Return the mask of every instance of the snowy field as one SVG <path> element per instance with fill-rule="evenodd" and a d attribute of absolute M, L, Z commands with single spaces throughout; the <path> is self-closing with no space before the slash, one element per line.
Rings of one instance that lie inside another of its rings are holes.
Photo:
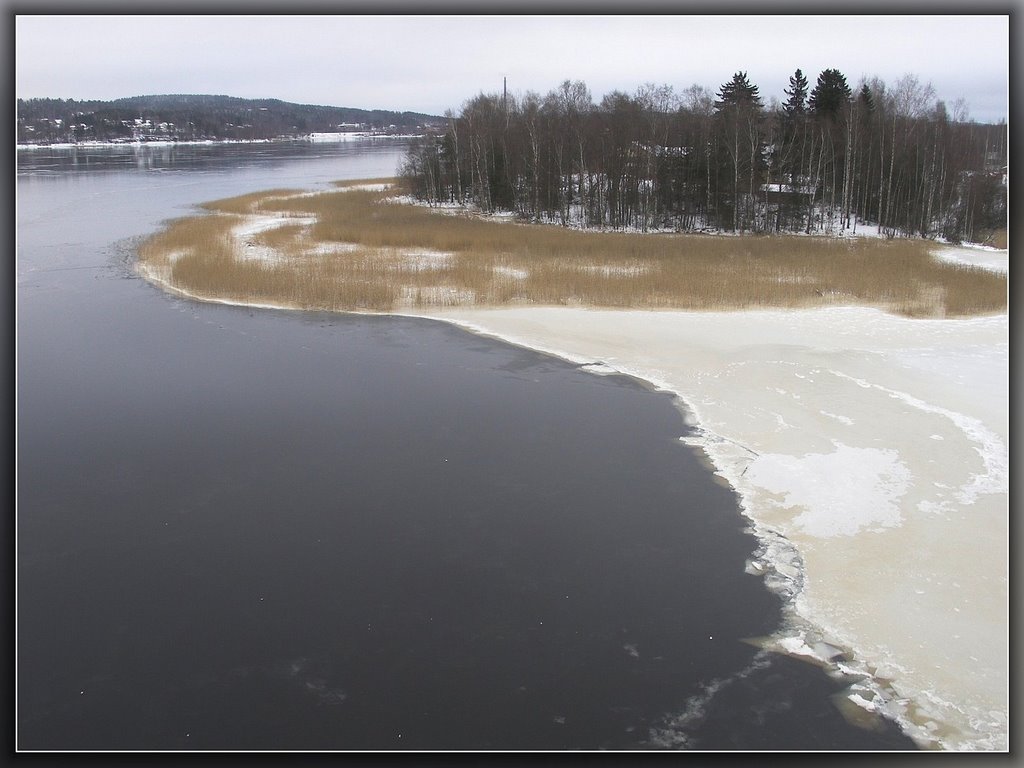
<path fill-rule="evenodd" d="M 912 320 L 863 307 L 798 311 L 698 312 L 589 310 L 578 308 L 437 308 L 423 314 L 588 365 L 596 374 L 610 369 L 638 376 L 680 396 L 698 430 L 691 442 L 704 450 L 719 475 L 733 485 L 764 546 L 750 566 L 791 599 L 787 629 L 772 642 L 777 649 L 801 655 L 838 645 L 854 658 L 841 668 L 870 676 L 846 697 L 855 705 L 882 710 L 899 719 L 922 746 L 950 750 L 1008 749 L 1008 315 L 950 320 Z M 1006 265 L 1006 252 L 977 252 L 980 257 Z"/>

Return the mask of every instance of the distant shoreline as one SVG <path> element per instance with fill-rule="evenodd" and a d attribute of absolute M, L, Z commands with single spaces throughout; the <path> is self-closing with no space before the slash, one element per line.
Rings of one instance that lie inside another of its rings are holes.
<path fill-rule="evenodd" d="M 285 137 L 266 139 L 234 139 L 119 141 L 94 141 L 47 143 L 16 143 L 16 150 L 70 149 L 81 148 L 130 147 L 132 148 L 147 147 L 225 145 L 242 145 L 299 142 L 308 143 L 338 143 L 365 139 L 380 140 L 406 140 L 420 137 L 423 134 L 377 134 L 370 132 L 351 132 L 347 133 L 313 133 L 302 136 Z"/>

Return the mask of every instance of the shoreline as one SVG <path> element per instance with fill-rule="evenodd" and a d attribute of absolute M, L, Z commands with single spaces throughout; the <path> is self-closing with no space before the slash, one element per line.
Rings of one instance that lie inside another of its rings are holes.
<path fill-rule="evenodd" d="M 165 139 L 143 140 L 111 141 L 56 142 L 47 144 L 15 143 L 16 152 L 21 150 L 121 148 L 157 147 L 227 145 L 244 145 L 278 143 L 343 143 L 349 141 L 372 139 L 384 139 L 407 140 L 421 137 L 422 134 L 374 134 L 367 132 L 333 133 L 314 133 L 301 136 L 259 139 L 204 139 L 182 140 Z"/>
<path fill-rule="evenodd" d="M 831 672 L 865 678 L 849 689 L 842 704 L 894 718 L 923 749 L 1006 750 L 1008 743 L 1008 689 L 1006 621 L 1008 468 L 1006 462 L 1008 318 L 1006 314 L 954 320 L 905 319 L 862 307 L 726 312 L 593 309 L 531 306 L 511 308 L 459 307 L 362 313 L 437 320 L 579 364 L 594 373 L 624 373 L 673 395 L 697 436 L 685 441 L 706 455 L 712 471 L 735 490 L 743 514 L 761 545 L 747 566 L 785 599 L 783 628 L 764 644 L 770 649 L 816 662 Z M 950 582 L 966 563 L 955 545 L 989 526 L 980 562 L 989 568 Z M 179 297 L 252 307 L 295 310 L 299 307 L 193 297 L 141 268 L 142 277 Z M 967 377 L 983 353 L 982 390 L 943 380 L 943 369 Z M 853 477 L 852 496 L 821 494 L 821 486 Z M 909 557 L 924 539 L 943 551 Z M 927 626 L 927 638 L 914 632 Z"/>
<path fill-rule="evenodd" d="M 992 589 L 1005 596 L 1008 487 L 1007 446 L 1008 385 L 1009 335 L 1008 313 L 953 319 L 910 319 L 863 307 L 712 311 L 603 309 L 522 305 L 513 307 L 440 306 L 361 312 L 433 319 L 582 364 L 593 373 L 623 373 L 672 394 L 697 436 L 686 441 L 708 458 L 709 468 L 733 489 L 761 547 L 748 566 L 786 600 L 784 629 L 766 644 L 774 650 L 809 659 L 836 673 L 867 677 L 848 691 L 848 704 L 894 718 L 925 749 L 1003 750 L 1008 744 L 1007 644 L 980 637 L 976 625 L 1006 633 L 1006 597 L 982 616 L 950 601 L 962 596 L 949 591 L 951 575 L 926 562 L 907 574 L 894 567 L 938 526 L 952 528 L 952 542 L 974 534 L 964 515 L 979 505 L 995 529 L 981 560 L 996 569 L 964 592 Z M 945 670 L 946 685 L 931 691 L 929 672 L 968 657 L 979 643 L 991 656 L 982 687 Z M 225 304 L 295 310 L 297 306 L 199 297 L 168 285 L 163 275 L 137 262 L 138 274 L 176 296 Z M 940 382 L 944 371 L 967 377 L 981 350 L 991 350 L 988 375 L 965 401 L 963 383 Z M 913 649 L 914 627 L 908 616 L 940 635 L 952 636 L 954 651 Z M 987 268 L 1006 270 L 1006 251 L 964 249 L 948 256 Z M 897 649 L 890 648 L 884 631 L 866 632 L 843 613 L 844 601 L 853 599 L 853 607 L 878 628 L 896 625 Z M 925 434 L 926 450 L 893 428 L 905 419 L 915 424 L 910 434 Z M 846 497 L 826 493 L 834 477 L 854 479 Z M 872 587 L 880 598 L 901 595 L 887 610 L 869 610 Z M 946 482 L 981 457 L 957 490 Z M 982 397 L 996 408 L 979 419 L 974 414 Z M 946 601 L 926 597 L 936 584 L 946 589 Z M 931 452 L 942 446 L 945 458 L 938 473 Z M 968 712 L 956 707 L 957 693 L 968 692 Z M 860 566 L 873 560 L 877 572 L 866 576 Z M 938 366 L 949 343 L 958 352 Z M 828 388 L 809 386 L 817 378 Z M 880 563 L 878 548 L 888 553 Z"/>

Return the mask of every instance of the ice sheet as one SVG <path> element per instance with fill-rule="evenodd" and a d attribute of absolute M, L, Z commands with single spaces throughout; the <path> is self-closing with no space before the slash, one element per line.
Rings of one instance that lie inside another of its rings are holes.
<path fill-rule="evenodd" d="M 431 309 L 426 314 L 578 362 L 638 376 L 680 396 L 698 429 L 687 441 L 703 449 L 718 473 L 735 488 L 764 548 L 749 565 L 783 594 L 791 594 L 789 637 L 811 629 L 825 645 L 846 648 L 849 668 L 872 676 L 871 706 L 898 718 L 921 743 L 948 749 L 1006 749 L 1008 742 L 1008 315 L 966 319 L 914 320 L 856 307 L 788 311 L 714 312 L 630 311 L 520 307 Z"/>

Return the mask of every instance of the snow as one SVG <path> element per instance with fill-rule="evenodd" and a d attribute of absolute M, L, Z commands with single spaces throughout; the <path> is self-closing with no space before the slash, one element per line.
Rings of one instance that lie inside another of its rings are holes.
<path fill-rule="evenodd" d="M 472 305 L 476 299 L 476 295 L 473 290 L 460 288 L 456 286 L 442 285 L 440 286 L 426 286 L 422 287 L 408 286 L 403 286 L 401 290 L 401 299 L 404 304 L 410 306 L 415 305 L 417 299 L 433 304 L 444 306 Z"/>
<path fill-rule="evenodd" d="M 400 270 L 417 272 L 432 271 L 444 269 L 451 265 L 455 257 L 455 253 L 422 248 L 402 249 L 398 264 Z"/>
<path fill-rule="evenodd" d="M 908 488 L 909 473 L 895 451 L 871 448 L 856 448 L 835 442 L 836 451 L 829 453 L 809 454 L 799 457 L 782 454 L 762 454 L 748 467 L 747 480 L 768 491 L 785 497 L 778 505 L 788 507 L 798 507 L 803 510 L 792 521 L 805 532 L 819 538 L 852 535 L 869 526 L 886 527 L 898 525 L 901 519 L 898 501 Z M 794 486 L 793 478 L 803 478 L 803 483 Z"/>
<path fill-rule="evenodd" d="M 716 472 L 734 488 L 761 546 L 747 567 L 789 600 L 783 638 L 812 632 L 816 640 L 789 650 L 821 657 L 821 648 L 844 648 L 846 670 L 865 676 L 865 688 L 854 697 L 900 720 L 919 743 L 946 749 L 1008 749 L 1008 315 L 932 320 L 906 319 L 868 308 L 836 307 L 809 310 L 729 312 L 622 311 L 561 307 L 476 308 L 453 307 L 416 312 L 568 359 L 601 374 L 612 370 L 636 376 L 679 396 L 685 421 L 695 428 L 683 441 L 706 454 Z"/>
<path fill-rule="evenodd" d="M 847 425 L 851 425 L 854 423 L 853 420 L 846 416 L 829 412 L 822 410 L 821 414 L 828 417 Z"/>
<path fill-rule="evenodd" d="M 388 183 L 367 183 L 365 184 L 346 184 L 343 186 L 336 188 L 341 191 L 366 191 L 379 192 L 384 191 L 392 187 L 392 184 Z"/>
<path fill-rule="evenodd" d="M 951 246 L 938 247 L 934 252 L 935 257 L 950 262 L 980 267 L 990 270 L 1004 273 L 1008 273 L 1008 250 L 991 248 L 977 245 L 955 247 Z"/>
<path fill-rule="evenodd" d="M 274 139 L 203 139 L 199 140 L 126 140 L 122 141 L 114 140 L 109 141 L 89 140 L 77 142 L 57 142 L 45 144 L 16 144 L 16 150 L 43 150 L 58 149 L 124 147 L 138 148 L 145 147 L 194 146 L 206 146 L 216 144 L 257 144 L 274 143 Z"/>
<path fill-rule="evenodd" d="M 321 256 L 325 256 L 355 253 L 364 247 L 356 243 L 329 241 L 319 242 L 304 251 L 308 255 Z"/>
<path fill-rule="evenodd" d="M 243 223 L 233 228 L 231 234 L 238 246 L 234 251 L 241 260 L 257 261 L 267 264 L 279 263 L 283 258 L 277 249 L 261 245 L 253 240 L 255 236 L 267 231 L 288 225 L 311 226 L 316 223 L 316 217 L 298 217 L 282 215 L 256 215 L 246 217 Z"/>
<path fill-rule="evenodd" d="M 975 450 L 982 459 L 984 471 L 970 475 L 969 482 L 961 487 L 957 498 L 966 504 L 972 504 L 981 493 L 997 493 L 1008 488 L 1008 452 L 1000 437 L 987 428 L 980 420 L 930 404 L 910 395 L 856 379 L 852 379 L 860 386 L 866 388 L 875 388 L 888 393 L 892 397 L 903 401 L 916 408 L 945 416 L 969 439 L 975 443 Z M 929 435 L 930 439 L 943 439 L 941 435 Z M 833 372 L 837 376 L 850 378 L 843 373 Z"/>
<path fill-rule="evenodd" d="M 284 215 L 273 215 L 250 216 L 241 224 L 233 229 L 232 233 L 233 237 L 243 241 L 261 233 L 287 225 L 311 226 L 316 223 L 316 217 L 291 217 Z"/>
<path fill-rule="evenodd" d="M 308 135 L 308 140 L 314 143 L 333 143 L 369 139 L 404 139 L 417 138 L 422 134 L 387 134 L 370 131 L 351 131 L 347 132 L 314 132 Z"/>
<path fill-rule="evenodd" d="M 512 280 L 523 280 L 530 276 L 528 270 L 502 265 L 498 265 L 493 267 L 494 274 L 503 276 Z"/>
<path fill-rule="evenodd" d="M 309 140 L 313 142 L 342 142 L 367 138 L 370 134 L 365 131 L 350 131 L 346 132 L 334 132 L 330 133 L 322 132 L 314 132 L 309 135 Z"/>

